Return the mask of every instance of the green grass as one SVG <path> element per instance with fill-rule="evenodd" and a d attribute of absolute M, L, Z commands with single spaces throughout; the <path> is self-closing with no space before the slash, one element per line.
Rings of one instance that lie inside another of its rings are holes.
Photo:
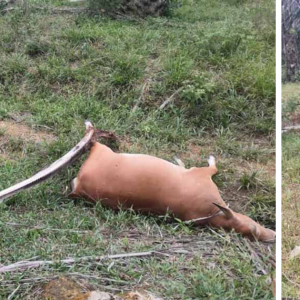
<path fill-rule="evenodd" d="M 282 218 L 283 222 L 282 229 L 283 235 L 282 242 L 283 272 L 284 273 L 283 280 L 283 295 L 287 297 L 300 297 L 299 289 L 297 285 L 300 281 L 300 276 L 298 268 L 296 266 L 299 261 L 299 257 L 290 260 L 290 253 L 295 247 L 299 245 L 299 231 L 300 229 L 298 223 L 300 209 L 297 203 L 298 199 L 299 181 L 299 173 L 300 161 L 297 154 L 300 146 L 300 140 L 297 133 L 291 133 L 283 135 L 283 198 L 282 210 L 283 214 Z"/>
<path fill-rule="evenodd" d="M 90 18 L 84 14 L 79 15 L 53 14 L 49 11 L 33 10 L 34 5 L 66 6 L 68 1 L 31 1 L 27 16 L 21 9 L 0 16 L 0 121 L 9 122 L 15 115 L 23 117 L 21 124 L 57 137 L 44 143 L 17 136 L 6 137 L 5 130 L 0 130 L 0 190 L 30 176 L 63 155 L 81 138 L 84 132 L 83 121 L 89 118 L 97 128 L 111 131 L 121 138 L 121 151 L 152 154 L 171 161 L 175 155 L 180 157 L 188 167 L 206 165 L 208 154 L 216 155 L 219 174 L 214 177 L 225 201 L 236 211 L 247 214 L 267 227 L 275 228 L 275 161 L 274 146 L 275 116 L 275 8 L 273 1 L 265 0 L 258 2 L 186 0 L 167 17 L 130 20 L 113 20 L 103 17 Z M 83 158 L 71 168 L 33 189 L 19 194 L 0 206 L 0 266 L 35 257 L 45 260 L 150 250 L 185 249 L 189 253 L 185 255 L 174 254 L 169 258 L 161 257 L 119 260 L 109 269 L 110 261 L 99 264 L 90 263 L 67 266 L 58 263 L 52 266 L 7 274 L 0 278 L 0 299 L 6 299 L 20 283 L 15 299 L 36 299 L 45 281 L 55 276 L 65 276 L 74 272 L 119 280 L 115 284 L 89 279 L 89 284 L 104 290 L 115 288 L 121 291 L 141 286 L 167 299 L 273 299 L 269 279 L 273 271 L 270 261 L 275 251 L 274 246 L 248 242 L 235 234 L 203 228 L 196 228 L 162 217 L 146 216 L 127 211 L 114 212 L 99 205 L 94 206 L 67 198 L 65 190 L 83 162 Z M 177 90 L 174 101 L 163 110 L 158 107 Z M 259 254 L 259 264 L 253 251 Z M 144 90 L 145 82 L 150 84 Z M 138 109 L 132 110 L 138 102 Z"/>
<path fill-rule="evenodd" d="M 298 155 L 300 144 L 299 133 L 291 131 L 287 133 L 283 134 L 283 142 L 282 146 L 283 152 L 282 157 L 283 173 L 283 182 L 282 187 L 283 191 L 282 208 L 283 213 L 282 220 L 282 251 L 283 263 L 282 268 L 284 276 L 283 277 L 283 296 L 288 297 L 293 297 L 298 298 L 300 295 L 298 285 L 300 281 L 300 276 L 298 268 L 296 266 L 299 260 L 299 258 L 290 259 L 290 254 L 293 249 L 299 245 L 299 229 L 298 222 L 300 210 L 298 206 L 299 174 L 300 161 Z M 283 121 L 288 124 L 291 122 L 296 125 L 299 124 L 299 100 L 298 83 L 290 84 L 283 84 L 283 99 L 285 100 L 283 103 Z"/>

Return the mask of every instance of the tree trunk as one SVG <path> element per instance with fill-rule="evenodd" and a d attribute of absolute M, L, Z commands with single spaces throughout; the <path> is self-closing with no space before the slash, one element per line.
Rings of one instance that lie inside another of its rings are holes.
<path fill-rule="evenodd" d="M 283 57 L 285 62 L 286 72 L 286 80 L 288 81 L 292 81 L 294 80 L 296 75 L 297 75 L 298 65 L 298 53 L 297 40 L 297 36 L 296 34 L 283 32 Z"/>

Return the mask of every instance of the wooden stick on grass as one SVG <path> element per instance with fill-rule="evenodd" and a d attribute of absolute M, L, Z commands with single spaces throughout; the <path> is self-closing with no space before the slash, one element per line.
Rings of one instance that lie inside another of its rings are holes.
<path fill-rule="evenodd" d="M 167 254 L 154 251 L 149 251 L 147 252 L 130 253 L 110 255 L 96 256 L 95 257 L 91 256 L 75 258 L 70 258 L 58 261 L 23 261 L 19 262 L 6 266 L 0 268 L 0 274 L 2 273 L 11 272 L 19 270 L 26 270 L 32 268 L 37 268 L 41 266 L 50 265 L 52 265 L 58 263 L 70 264 L 86 262 L 95 261 L 101 261 L 109 259 L 116 259 L 136 257 L 142 257 L 158 255 L 162 256 L 170 256 Z"/>
<path fill-rule="evenodd" d="M 163 110 L 167 105 L 173 101 L 175 96 L 182 90 L 182 87 L 180 88 L 174 92 L 171 96 L 160 105 L 159 110 Z"/>

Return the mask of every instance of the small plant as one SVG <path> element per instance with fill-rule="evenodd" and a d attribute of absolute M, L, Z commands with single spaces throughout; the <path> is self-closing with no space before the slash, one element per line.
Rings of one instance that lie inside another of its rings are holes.
<path fill-rule="evenodd" d="M 25 50 L 26 54 L 32 57 L 35 57 L 46 54 L 50 49 L 50 47 L 49 43 L 42 41 L 32 41 L 28 42 L 25 48 Z"/>
<path fill-rule="evenodd" d="M 253 173 L 244 173 L 240 179 L 241 186 L 240 184 L 239 191 L 240 189 L 244 189 L 248 190 L 254 188 L 256 188 L 261 185 L 261 181 L 258 177 L 258 172 L 256 171 L 251 172 Z"/>

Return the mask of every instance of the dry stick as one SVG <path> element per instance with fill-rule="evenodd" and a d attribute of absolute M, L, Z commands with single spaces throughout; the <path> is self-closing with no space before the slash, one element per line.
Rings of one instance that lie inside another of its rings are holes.
<path fill-rule="evenodd" d="M 159 108 L 159 110 L 160 110 L 164 109 L 167 105 L 173 101 L 175 96 L 182 90 L 182 87 L 180 88 L 173 93 L 167 100 L 163 102 Z"/>
<path fill-rule="evenodd" d="M 285 277 L 287 281 L 294 285 L 294 286 L 298 286 L 296 287 L 300 288 L 300 284 L 297 283 L 292 280 L 283 272 L 282 273 L 283 277 Z"/>
<path fill-rule="evenodd" d="M 42 281 L 46 281 L 53 280 L 59 278 L 59 276 L 51 276 L 47 277 L 36 277 L 21 279 L 17 281 L 23 284 L 39 281 L 42 282 Z M 1 284 L 6 285 L 16 284 L 14 279 L 11 280 L 3 280 L 2 279 Z"/>
<path fill-rule="evenodd" d="M 91 231 L 86 230 L 82 230 L 66 229 L 54 228 L 50 228 L 42 226 L 32 226 L 24 224 L 10 223 L 2 223 L 5 225 L 13 227 L 21 228 L 41 230 L 50 231 L 70 232 L 73 233 L 80 233 L 85 234 L 83 233 L 88 233 Z"/>
<path fill-rule="evenodd" d="M 208 220 L 220 215 L 223 215 L 223 212 L 222 211 L 218 211 L 218 212 L 210 216 L 206 217 L 198 218 L 189 220 L 182 222 L 185 224 L 189 224 L 194 223 L 198 221 Z"/>
<path fill-rule="evenodd" d="M 52 265 L 56 263 L 74 264 L 75 263 L 94 261 L 100 261 L 108 259 L 117 259 L 124 258 L 139 257 L 143 257 L 157 255 L 168 255 L 166 254 L 154 251 L 147 251 L 149 252 L 129 253 L 112 255 L 108 255 L 92 257 L 93 256 L 74 258 L 70 258 L 58 261 L 37 261 L 19 262 L 6 266 L 0 268 L 0 273 L 11 272 L 21 269 L 26 270 L 30 268 L 35 268 L 46 265 Z"/>
<path fill-rule="evenodd" d="M 245 243 L 247 247 L 249 252 L 250 252 L 252 260 L 256 267 L 258 271 L 260 271 L 265 275 L 269 274 L 268 273 L 265 269 L 263 269 L 262 265 L 264 264 L 262 260 L 261 260 L 259 256 L 256 252 L 254 248 L 251 246 L 249 242 L 245 240 Z"/>
<path fill-rule="evenodd" d="M 13 299 L 14 296 L 19 289 L 21 285 L 18 285 L 18 286 L 9 296 L 7 300 L 9 300 Z"/>
<path fill-rule="evenodd" d="M 142 91 L 140 96 L 138 100 L 132 110 L 132 112 L 135 112 L 137 109 L 139 105 L 143 100 L 146 92 L 149 88 L 151 80 L 146 80 L 142 88 Z"/>
<path fill-rule="evenodd" d="M 282 128 L 282 131 L 283 133 L 291 130 L 295 130 L 300 129 L 300 125 L 292 125 L 294 126 L 289 126 Z"/>
<path fill-rule="evenodd" d="M 19 9 L 21 8 L 10 7 L 5 9 L 4 9 L 0 11 L 0 13 L 4 13 L 14 10 Z"/>
<path fill-rule="evenodd" d="M 81 277 L 86 278 L 96 279 L 108 282 L 112 282 L 124 284 L 124 285 L 128 283 L 128 282 L 120 280 L 111 279 L 109 278 L 92 276 L 78 273 L 68 273 L 63 276 Z M 58 276 L 41 277 L 37 277 L 21 279 L 19 281 L 20 283 L 29 285 L 36 282 L 46 282 L 48 281 L 57 279 L 61 277 L 61 276 L 56 275 Z M 1 281 L 2 284 L 6 286 L 13 285 L 14 280 L 4 280 L 6 281 Z M 105 286 L 101 286 L 101 288 L 110 290 L 115 291 L 121 291 L 121 289 L 117 288 L 113 288 L 106 285 Z M 128 288 L 124 287 L 123 286 L 122 290 L 126 290 Z M 100 287 L 99 284 L 98 287 Z"/>

